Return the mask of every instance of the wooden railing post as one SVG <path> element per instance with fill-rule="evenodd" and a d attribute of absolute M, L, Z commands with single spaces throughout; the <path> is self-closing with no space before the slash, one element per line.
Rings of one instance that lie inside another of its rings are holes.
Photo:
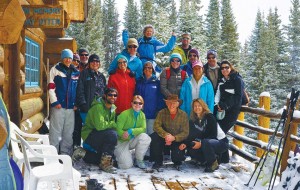
<path fill-rule="evenodd" d="M 244 128 L 238 125 L 235 125 L 234 127 L 234 131 L 241 135 L 244 135 Z M 243 147 L 243 142 L 239 141 L 235 139 L 233 139 L 233 144 L 237 146 L 238 148 L 242 149 Z M 244 121 L 244 112 L 240 112 L 239 117 L 238 115 L 238 120 L 240 121 Z"/>
<path fill-rule="evenodd" d="M 267 111 L 270 111 L 270 94 L 268 92 L 264 92 L 260 94 L 259 101 L 259 107 L 262 108 Z M 258 119 L 258 125 L 264 128 L 269 128 L 270 124 L 270 118 L 265 117 L 261 116 L 259 116 Z M 268 142 L 270 136 L 259 133 L 257 139 L 262 141 L 264 142 Z M 258 148 L 256 152 L 256 154 L 259 158 L 260 157 L 263 155 L 264 150 Z"/>
<path fill-rule="evenodd" d="M 289 157 L 289 152 L 295 150 L 296 144 L 295 142 L 291 141 L 290 137 L 291 135 L 292 134 L 296 136 L 297 136 L 298 127 L 298 123 L 292 121 L 289 132 L 288 130 L 288 126 L 290 122 L 291 121 L 287 121 L 284 129 L 284 133 L 283 135 L 287 137 L 286 140 L 285 147 L 284 145 L 282 152 L 283 150 L 282 157 L 280 171 L 280 176 L 285 169 L 286 169 L 287 165 L 287 161 Z M 299 99 L 295 107 L 295 110 L 298 110 L 299 106 Z M 289 100 L 286 101 L 289 103 Z M 289 119 L 289 116 L 288 117 Z"/>

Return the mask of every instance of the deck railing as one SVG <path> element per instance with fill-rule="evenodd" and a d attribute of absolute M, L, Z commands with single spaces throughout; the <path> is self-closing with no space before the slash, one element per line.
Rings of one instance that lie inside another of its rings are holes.
<path fill-rule="evenodd" d="M 266 149 L 268 144 L 269 136 L 273 135 L 275 131 L 272 129 L 270 129 L 270 119 L 276 119 L 278 122 L 281 116 L 281 113 L 277 113 L 270 111 L 270 96 L 265 94 L 260 96 L 259 104 L 259 108 L 253 108 L 246 106 L 242 106 L 240 114 L 238 118 L 237 124 L 234 128 L 233 132 L 228 132 L 229 136 L 233 137 L 233 142 L 230 146 L 230 150 L 234 153 L 252 162 L 257 164 L 260 158 L 263 154 Z M 284 171 L 287 166 L 287 162 L 288 156 L 290 151 L 294 151 L 297 143 L 300 144 L 300 138 L 297 134 L 298 129 L 298 125 L 300 122 L 300 118 L 296 118 L 295 115 L 292 120 L 289 132 L 287 129 L 290 122 L 288 120 L 285 124 L 283 129 L 282 123 L 275 136 L 280 138 L 287 133 L 286 146 L 281 151 L 283 151 L 282 159 L 281 164 L 280 174 Z M 258 115 L 258 126 L 248 123 L 244 121 L 244 114 L 247 113 L 254 114 Z M 244 128 L 257 133 L 257 139 L 249 138 L 244 135 Z M 246 151 L 243 147 L 244 143 L 251 146 L 256 147 L 256 155 Z M 276 152 L 278 149 L 278 144 L 274 143 L 272 147 L 270 148 L 270 152 Z M 295 110 L 298 110 L 299 101 L 298 100 Z M 290 104 L 289 103 L 289 99 L 287 99 L 286 105 Z"/>

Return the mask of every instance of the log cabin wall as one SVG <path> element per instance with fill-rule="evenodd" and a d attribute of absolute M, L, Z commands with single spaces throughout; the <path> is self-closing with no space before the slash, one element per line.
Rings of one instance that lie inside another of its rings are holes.
<path fill-rule="evenodd" d="M 81 22 L 85 21 L 87 13 L 87 0 L 67 0 L 63 2 L 56 0 L 47 1 L 47 0 L 9 0 L 4 2 L 0 2 L 1 7 L 0 10 L 0 38 L 0 92 L 6 105 L 12 121 L 16 123 L 23 130 L 32 133 L 36 132 L 42 125 L 44 120 L 47 115 L 47 104 L 48 100 L 47 93 L 47 77 L 49 70 L 46 69 L 48 59 L 50 68 L 60 61 L 60 54 L 62 50 L 67 48 L 73 51 L 77 51 L 77 45 L 75 39 L 71 38 L 65 38 L 65 33 L 64 29 L 68 27 L 71 21 L 77 22 Z M 24 26 L 20 28 L 16 27 L 21 25 L 16 24 L 13 33 L 10 25 L 4 23 L 11 23 L 6 19 L 11 19 L 12 22 L 20 21 L 22 25 L 25 18 L 22 5 L 62 5 L 64 12 L 64 21 L 63 28 L 27 28 Z M 32 73 L 36 71 L 34 85 L 31 85 Z M 31 68 L 34 63 L 35 68 Z M 7 31 L 2 30 L 6 27 Z M 36 54 L 33 57 L 31 53 Z"/>

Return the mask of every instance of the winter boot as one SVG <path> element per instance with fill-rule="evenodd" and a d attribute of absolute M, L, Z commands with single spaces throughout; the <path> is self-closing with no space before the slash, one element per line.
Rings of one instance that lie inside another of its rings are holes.
<path fill-rule="evenodd" d="M 81 159 L 85 156 L 86 152 L 86 150 L 85 150 L 81 147 L 77 147 L 74 151 L 72 155 L 72 158 L 73 162 L 77 161 Z"/>
<path fill-rule="evenodd" d="M 211 164 L 207 164 L 207 165 L 204 171 L 207 172 L 213 172 L 219 168 L 218 161 L 216 160 Z"/>
<path fill-rule="evenodd" d="M 114 166 L 113 168 L 112 156 L 106 153 L 103 153 L 102 157 L 101 158 L 100 164 L 99 165 L 100 169 L 108 173 L 112 173 L 115 174 L 117 169 Z"/>
<path fill-rule="evenodd" d="M 146 169 L 147 167 L 144 162 L 145 161 L 136 159 L 135 162 L 135 166 L 136 166 L 141 169 Z"/>

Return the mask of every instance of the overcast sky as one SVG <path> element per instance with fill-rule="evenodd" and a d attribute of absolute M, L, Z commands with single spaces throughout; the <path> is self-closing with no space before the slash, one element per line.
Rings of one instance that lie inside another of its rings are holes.
<path fill-rule="evenodd" d="M 278 9 L 278 14 L 279 14 L 283 24 L 288 24 L 288 17 L 290 13 L 291 4 L 291 0 L 231 0 L 231 3 L 235 18 L 238 25 L 238 31 L 241 44 L 251 35 L 251 31 L 253 30 L 255 22 L 255 18 L 259 8 L 263 13 L 264 11 L 265 17 L 268 13 L 270 8 L 274 9 L 276 6 Z M 127 0 L 116 0 L 116 4 L 119 10 L 120 19 L 123 19 L 123 15 L 124 9 L 127 3 Z M 208 3 L 209 5 L 209 0 L 201 0 L 201 5 L 203 5 L 202 13 L 207 13 Z M 176 0 L 176 4 L 179 5 L 179 0 Z M 139 0 L 134 0 L 137 2 Z"/>

